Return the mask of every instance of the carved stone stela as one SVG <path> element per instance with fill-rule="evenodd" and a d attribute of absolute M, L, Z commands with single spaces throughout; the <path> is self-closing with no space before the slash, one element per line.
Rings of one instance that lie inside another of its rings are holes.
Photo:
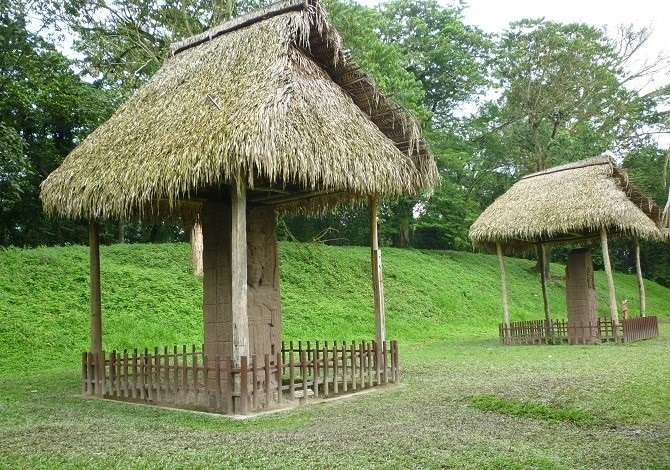
<path fill-rule="evenodd" d="M 249 356 L 256 354 L 260 361 L 266 353 L 274 356 L 279 352 L 281 337 L 281 315 L 279 281 L 278 256 L 275 227 L 275 213 L 271 207 L 252 207 L 247 210 L 247 265 L 249 341 Z M 204 298 L 203 304 L 204 326 L 204 352 L 210 359 L 218 355 L 222 358 L 232 357 L 233 349 L 233 333 L 231 301 L 231 210 L 228 204 L 208 201 L 203 207 L 202 213 L 203 247 L 203 276 Z"/>
<path fill-rule="evenodd" d="M 600 339 L 599 331 L 597 327 L 598 318 L 597 313 L 597 297 L 594 282 L 592 255 L 590 249 L 578 249 L 569 253 L 566 269 L 566 296 L 568 315 L 568 328 L 571 339 L 576 342 L 599 343 Z M 589 330 L 588 326 L 589 322 L 595 326 Z"/>

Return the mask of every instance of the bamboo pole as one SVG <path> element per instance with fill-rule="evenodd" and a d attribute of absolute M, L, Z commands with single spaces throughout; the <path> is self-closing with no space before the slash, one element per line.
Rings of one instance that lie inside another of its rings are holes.
<path fill-rule="evenodd" d="M 609 255 L 608 242 L 607 233 L 605 227 L 601 227 L 600 233 L 601 237 L 602 252 L 608 287 L 608 295 L 612 321 L 615 326 L 619 324 L 617 304 L 616 303 L 616 297 L 611 265 Z"/>
<path fill-rule="evenodd" d="M 102 353 L 102 336 L 101 313 L 101 298 L 100 275 L 99 229 L 100 230 L 99 224 L 96 220 L 91 220 L 89 226 L 89 246 L 90 268 L 90 309 L 91 313 L 90 320 L 91 352 L 94 353 Z"/>
<path fill-rule="evenodd" d="M 231 293 L 233 340 L 233 360 L 236 366 L 240 366 L 242 356 L 249 356 L 249 332 L 247 302 L 247 250 L 246 227 L 246 188 L 244 183 L 240 178 L 231 185 L 231 209 L 232 213 L 231 234 Z"/>
<path fill-rule="evenodd" d="M 547 268 L 547 256 L 546 247 L 544 244 L 540 244 L 539 256 L 541 276 L 541 283 L 545 320 L 545 336 L 548 342 L 551 330 L 551 317 L 548 299 L 546 274 Z"/>
<path fill-rule="evenodd" d="M 501 244 L 499 241 L 496 245 L 499 260 L 501 275 L 501 291 L 503 314 L 503 321 L 504 325 L 508 327 L 510 323 L 509 318 L 509 312 L 507 292 L 507 286 L 506 275 L 503 252 Z"/>
<path fill-rule="evenodd" d="M 381 350 L 381 346 L 385 340 L 385 312 L 383 286 L 381 255 L 378 243 L 377 206 L 377 198 L 370 198 L 370 228 L 371 250 L 372 279 L 374 298 L 375 326 L 377 349 L 377 360 L 379 364 Z"/>
<path fill-rule="evenodd" d="M 639 241 L 637 237 L 634 237 L 636 260 L 636 269 L 639 291 L 640 317 L 646 317 L 646 299 L 644 281 L 641 268 L 640 249 Z"/>

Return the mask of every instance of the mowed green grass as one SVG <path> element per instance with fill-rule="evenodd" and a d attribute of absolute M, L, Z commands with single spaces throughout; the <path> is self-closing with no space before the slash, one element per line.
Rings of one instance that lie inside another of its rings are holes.
<path fill-rule="evenodd" d="M 496 339 L 500 316 L 498 259 L 482 254 L 384 249 L 384 271 L 388 336 L 400 340 L 401 385 L 338 401 L 325 402 L 244 421 L 80 397 L 79 359 L 88 342 L 88 286 L 87 249 L 83 247 L 0 250 L 0 468 L 164 468 L 168 467 L 227 468 L 670 468 L 670 324 L 662 323 L 660 338 L 622 346 L 501 346 Z M 201 343 L 201 281 L 190 274 L 187 245 L 119 245 L 102 248 L 103 335 L 105 349 Z M 368 249 L 362 248 L 280 244 L 284 339 L 358 339 L 374 337 Z M 538 276 L 531 273 L 532 261 L 507 259 L 512 320 L 543 318 Z M 667 320 L 670 312 L 670 290 L 647 282 L 648 312 Z M 634 314 L 637 309 L 637 284 L 634 276 L 615 275 L 618 298 L 628 298 Z M 560 280 L 549 283 L 552 314 L 565 318 L 564 284 Z M 595 273 L 602 317 L 607 315 L 604 275 Z M 562 276 L 563 266 L 553 265 L 552 273 Z"/>

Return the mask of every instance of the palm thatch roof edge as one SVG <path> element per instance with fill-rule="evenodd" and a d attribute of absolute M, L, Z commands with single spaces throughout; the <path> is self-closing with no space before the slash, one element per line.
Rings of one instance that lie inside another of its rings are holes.
<path fill-rule="evenodd" d="M 612 235 L 634 236 L 643 239 L 661 239 L 661 210 L 654 202 L 630 181 L 626 172 L 617 167 L 608 153 L 597 157 L 555 167 L 523 177 L 488 207 L 480 215 L 470 228 L 469 235 L 475 247 L 494 252 L 497 242 L 514 251 L 528 251 L 539 243 L 571 243 L 598 237 L 602 226 Z"/>
<path fill-rule="evenodd" d="M 106 122 L 88 136 L 42 184 L 41 198 L 46 212 L 74 218 L 143 218 L 178 211 L 183 202 L 204 189 L 221 187 L 241 178 L 252 190 L 259 180 L 276 187 L 296 186 L 319 192 L 346 193 L 343 203 L 368 197 L 404 194 L 413 195 L 430 188 L 439 180 L 436 164 L 413 116 L 379 91 L 373 80 L 350 59 L 319 1 L 286 0 L 256 13 L 232 20 L 175 46 L 164 67 Z M 334 197 L 320 199 L 334 205 Z"/>

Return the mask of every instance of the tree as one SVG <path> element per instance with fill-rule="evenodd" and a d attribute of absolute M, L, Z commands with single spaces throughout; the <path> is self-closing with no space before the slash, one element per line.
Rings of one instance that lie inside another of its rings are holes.
<path fill-rule="evenodd" d="M 81 56 L 79 62 L 83 72 L 115 93 L 117 107 L 160 68 L 167 56 L 171 44 L 184 38 L 192 36 L 231 17 L 266 4 L 270 0 L 247 0 L 243 1 L 227 0 L 36 0 L 44 21 L 57 30 L 64 30 L 74 37 L 73 47 Z"/>
<path fill-rule="evenodd" d="M 70 68 L 71 62 L 37 34 L 29 31 L 27 25 L 27 10 L 23 2 L 0 0 L 0 47 L 4 53 L 0 57 L 0 114 L 2 118 L 0 129 L 0 185 L 2 189 L 0 212 L 0 245 L 26 245 L 81 240 L 86 232 L 81 224 L 48 219 L 43 213 L 39 197 L 39 184 L 61 161 L 80 139 L 101 122 L 110 113 L 104 93 L 93 85 L 83 82 Z"/>
<path fill-rule="evenodd" d="M 4 123 L 0 122 L 0 216 L 2 211 L 10 208 L 19 201 L 28 184 L 28 177 L 32 172 L 30 168 L 30 163 L 25 154 L 25 143 L 15 129 L 9 127 Z"/>
<path fill-rule="evenodd" d="M 462 185 L 452 177 L 458 170 L 450 165 L 455 161 L 449 154 L 453 151 L 452 143 L 459 140 L 459 121 L 454 115 L 461 105 L 473 98 L 486 82 L 486 58 L 491 45 L 488 37 L 476 28 L 465 25 L 462 18 L 463 4 L 457 3 L 442 7 L 436 0 L 392 0 L 381 5 L 380 9 L 386 20 L 381 31 L 382 40 L 389 45 L 395 45 L 409 61 L 406 69 L 420 81 L 424 91 L 423 106 L 429 114 L 430 120 L 424 120 L 426 135 L 433 134 L 432 147 L 435 151 L 438 168 L 445 179 L 442 186 L 436 188 L 432 198 L 401 198 L 386 208 L 387 222 L 392 223 L 391 235 L 396 246 L 408 246 L 412 244 L 443 248 L 464 247 L 463 238 L 468 229 L 464 226 L 471 217 L 460 217 L 465 212 L 473 210 Z M 415 242 L 410 241 L 410 233 L 414 233 L 417 238 Z"/>
<path fill-rule="evenodd" d="M 493 64 L 493 73 L 502 91 L 496 105 L 488 109 L 488 131 L 497 134 L 511 158 L 516 170 L 523 173 L 541 170 L 558 163 L 578 159 L 628 145 L 638 129 L 644 124 L 643 115 L 649 104 L 626 85 L 658 68 L 659 60 L 631 72 L 629 65 L 649 36 L 645 30 L 637 31 L 631 28 L 621 28 L 618 40 L 610 39 L 603 30 L 584 24 L 564 24 L 535 20 L 523 20 L 511 24 L 500 40 Z"/>
<path fill-rule="evenodd" d="M 403 54 L 408 62 L 407 70 L 414 74 L 421 83 L 425 92 L 424 105 L 431 114 L 436 127 L 448 127 L 456 110 L 486 84 L 486 60 L 490 46 L 490 40 L 481 30 L 463 23 L 462 13 L 465 6 L 460 2 L 443 7 L 435 0 L 392 0 L 381 5 L 381 11 L 387 20 L 381 32 L 383 41 L 388 44 L 394 44 Z"/>

